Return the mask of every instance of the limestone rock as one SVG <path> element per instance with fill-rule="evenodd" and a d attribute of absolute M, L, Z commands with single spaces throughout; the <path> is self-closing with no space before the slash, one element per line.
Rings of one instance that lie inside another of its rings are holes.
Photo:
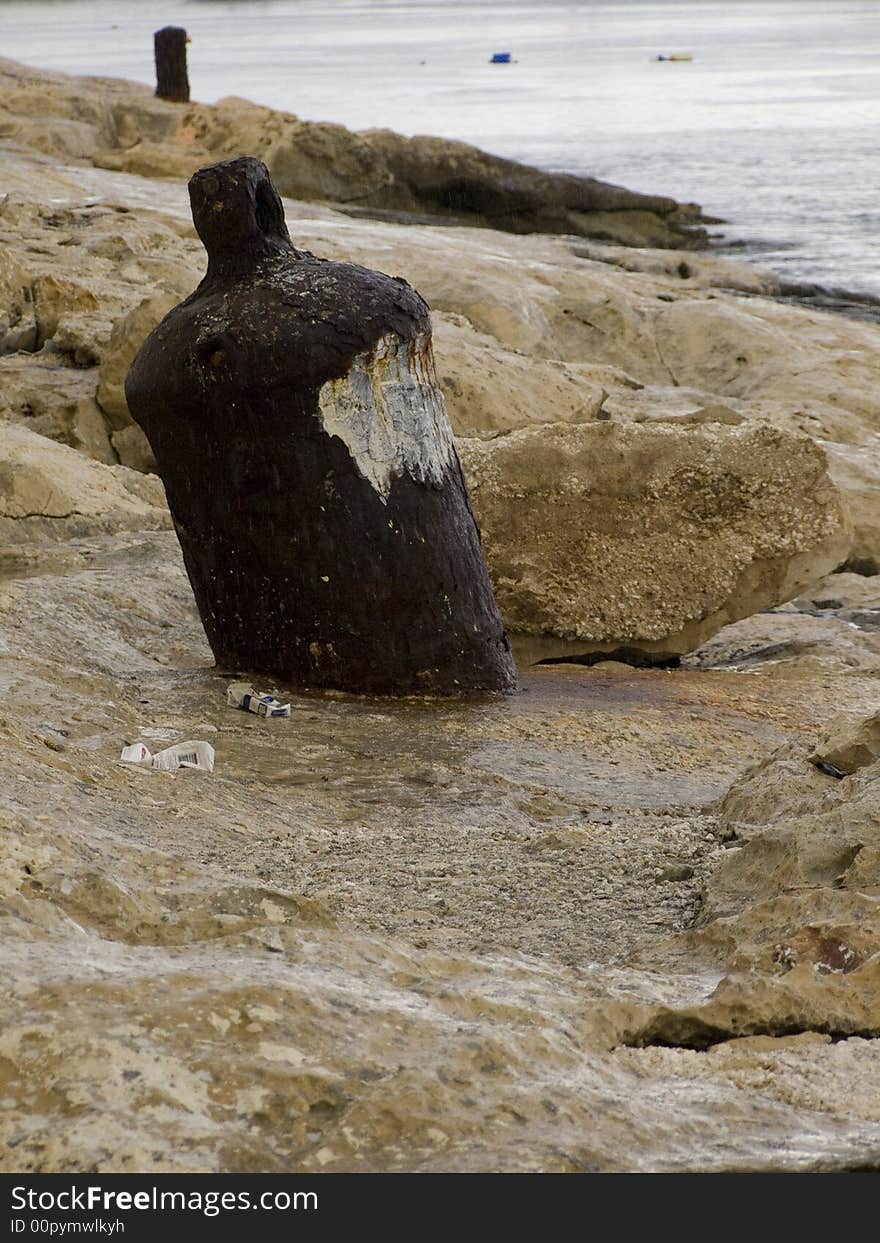
<path fill-rule="evenodd" d="M 94 312 L 98 309 L 98 298 L 85 284 L 47 274 L 38 276 L 32 288 L 37 328 L 37 347 L 55 337 L 62 323 L 69 322 L 72 315 Z M 88 362 L 97 361 L 89 358 Z"/>
<path fill-rule="evenodd" d="M 660 355 L 675 384 L 699 386 L 724 396 L 754 402 L 764 410 L 783 409 L 813 416 L 814 433 L 831 440 L 853 440 L 853 431 L 859 426 L 861 443 L 869 444 L 880 410 L 880 399 L 870 381 L 876 337 L 876 325 L 854 321 L 839 315 L 820 314 L 764 298 L 732 301 L 713 293 L 694 291 L 695 296 L 660 304 L 653 317 L 653 335 Z"/>
<path fill-rule="evenodd" d="M 154 454 L 142 430 L 136 424 L 132 423 L 110 433 L 110 439 L 114 450 L 121 464 L 139 472 L 156 473 L 156 463 Z"/>
<path fill-rule="evenodd" d="M 844 774 L 851 774 L 880 758 L 880 711 L 856 720 L 846 717 L 838 717 L 819 741 L 814 752 L 809 757 L 812 763 L 829 765 Z"/>
<path fill-rule="evenodd" d="M 790 683 L 709 674 L 547 669 L 527 672 L 527 693 L 498 706 L 293 697 L 294 729 L 266 732 L 252 717 L 225 707 L 225 682 L 212 669 L 172 532 L 118 534 L 90 542 L 78 571 L 14 580 L 14 601 L 0 600 L 0 642 L 8 684 L 0 726 L 7 765 L 26 780 L 5 782 L 0 810 L 3 1021 L 0 1050 L 10 1069 L 0 1121 L 0 1166 L 22 1170 L 328 1170 L 839 1169 L 876 1159 L 880 1146 L 876 1042 L 849 1035 L 872 1021 L 869 970 L 836 970 L 845 955 L 802 934 L 796 971 L 772 963 L 772 941 L 753 972 L 704 963 L 685 932 L 676 937 L 686 964 L 673 967 L 656 934 L 693 921 L 694 884 L 656 882 L 670 864 L 690 862 L 704 879 L 719 862 L 710 819 L 669 806 L 704 796 L 788 727 L 799 693 Z M 202 736 L 200 722 L 215 728 L 219 769 L 213 778 L 163 776 L 116 763 L 120 745 L 141 735 Z M 873 680 L 852 675 L 834 684 L 843 699 L 868 693 Z M 863 956 L 872 922 L 860 942 L 844 920 L 837 943 Z M 785 946 L 800 935 L 787 907 L 776 926 Z M 835 911 L 817 890 L 803 891 L 825 924 Z M 730 1036 L 762 1041 L 737 1057 Z M 868 915 L 865 898 L 855 898 L 851 916 Z"/>
<path fill-rule="evenodd" d="M 100 362 L 116 321 L 148 296 L 189 292 L 198 281 L 203 266 L 180 226 L 172 218 L 159 219 L 149 211 L 131 213 L 125 206 L 98 204 L 79 191 L 80 203 L 68 196 L 56 203 L 31 190 L 28 195 L 13 193 L 0 202 L 0 240 L 3 244 L 3 258 L 0 262 L 0 354 L 48 349 L 72 367 L 92 367 Z M 62 184 L 46 188 L 51 192 L 76 189 Z M 36 185 L 42 190 L 42 169 Z"/>
<path fill-rule="evenodd" d="M 521 233 L 549 232 L 603 238 L 628 245 L 699 246 L 706 242 L 699 209 L 666 197 L 641 194 L 589 178 L 549 173 L 492 155 L 464 143 L 429 137 L 407 138 L 387 130 L 355 133 L 338 125 L 304 121 L 293 115 L 231 97 L 213 105 L 177 105 L 151 97 L 145 87 L 123 81 L 47 74 L 7 61 L 0 63 L 0 125 L 5 136 L 22 146 L 61 158 L 89 160 L 99 167 L 146 176 L 188 178 L 198 167 L 245 151 L 264 160 L 281 192 L 304 199 L 357 203 L 358 208 L 434 215 Z"/>
<path fill-rule="evenodd" d="M 700 212 L 694 205 L 683 207 L 670 198 L 640 194 L 590 178 L 551 174 L 486 153 L 465 143 L 424 136 L 405 138 L 386 130 L 369 132 L 364 136 L 389 169 L 393 181 L 378 197 L 378 205 L 431 211 L 453 216 L 465 224 L 477 220 L 495 227 L 522 233 L 561 233 L 600 238 L 629 245 L 668 246 L 701 245 L 706 235 L 698 226 Z"/>
<path fill-rule="evenodd" d="M 505 349 L 493 338 L 477 332 L 462 316 L 436 314 L 434 337 L 439 379 L 443 388 L 452 425 L 457 435 L 506 432 L 513 429 L 555 422 L 588 422 L 600 417 L 607 392 L 600 381 L 606 369 L 533 358 Z"/>
<path fill-rule="evenodd" d="M 75 448 L 106 464 L 115 464 L 118 459 L 109 438 L 106 424 L 94 397 L 96 376 L 94 369 L 71 368 L 60 353 L 42 352 L 36 355 L 19 353 L 0 358 L 0 409 L 5 417 L 28 427 L 31 431 Z"/>
<path fill-rule="evenodd" d="M 759 672 L 773 667 L 815 676 L 843 669 L 880 674 L 880 633 L 859 626 L 845 619 L 845 611 L 832 615 L 801 613 L 791 606 L 783 606 L 775 610 L 758 613 L 727 626 L 688 655 L 683 662 L 689 667 L 697 669 Z"/>
<path fill-rule="evenodd" d="M 119 530 L 155 530 L 169 527 L 170 521 L 159 481 L 118 466 L 104 466 L 73 449 L 42 437 L 22 426 L 0 423 L 0 545 L 17 545 L 33 541 L 63 539 Z"/>
<path fill-rule="evenodd" d="M 582 241 L 574 245 L 573 252 L 579 257 L 615 266 L 624 271 L 669 277 L 678 282 L 680 288 L 707 286 L 754 295 L 775 295 L 779 293 L 779 280 L 774 274 L 756 267 L 753 263 L 733 260 L 728 253 L 722 257 L 709 251 L 689 253 L 685 258 L 666 249 L 637 248 Z M 667 295 L 668 300 L 675 300 L 675 295 Z"/>
<path fill-rule="evenodd" d="M 877 502 L 880 491 L 880 449 L 876 444 L 858 445 L 826 442 L 831 477 L 841 490 L 853 531 L 853 541 L 847 561 L 847 567 L 861 574 L 876 575 L 880 572 L 880 507 Z"/>
<path fill-rule="evenodd" d="M 27 278 L 11 249 L 4 247 L 0 249 L 0 355 L 6 355 L 20 350 L 31 351 L 37 348 L 37 327 L 31 292 L 27 285 Z"/>
<path fill-rule="evenodd" d="M 880 889 L 880 804 L 877 788 L 880 762 L 875 758 L 845 780 L 837 780 L 809 762 L 805 748 L 791 743 L 752 768 L 736 782 L 718 806 L 722 831 L 744 843 L 729 852 L 706 886 L 700 920 L 714 929 L 712 936 L 728 936 L 741 950 L 745 942 L 752 945 L 749 962 L 755 966 L 773 945 L 801 941 L 799 960 L 803 961 L 805 928 L 826 939 L 835 936 L 856 948 L 859 963 L 865 961 L 880 949 L 880 930 L 876 918 L 876 894 Z M 712 921 L 735 914 L 737 918 L 720 929 Z M 789 953 L 781 965 L 791 967 L 793 959 Z"/>
<path fill-rule="evenodd" d="M 155 467 L 143 436 L 132 425 L 120 395 L 125 361 L 126 316 L 144 302 L 155 302 L 166 309 L 198 283 L 201 261 L 194 259 L 186 231 L 171 218 L 160 219 L 150 211 L 130 213 L 126 207 L 78 203 L 63 194 L 77 187 L 44 178 L 41 165 L 38 182 L 57 203 L 16 192 L 0 202 L 0 374 L 0 412 L 36 432 L 72 446 L 107 464 L 122 462 L 144 471 Z M 99 375 L 106 378 L 98 390 L 104 409 L 95 401 Z"/>
<path fill-rule="evenodd" d="M 880 1028 L 880 955 L 876 955 L 845 975 L 817 972 L 809 961 L 798 965 L 780 979 L 749 973 L 726 976 L 709 1000 L 695 1007 L 657 1008 L 642 1025 L 627 1033 L 623 1043 L 639 1045 L 665 1044 L 701 1050 L 729 1039 L 756 1035 L 785 1036 L 806 1032 L 824 1032 L 837 1037 L 876 1036 Z"/>
<path fill-rule="evenodd" d="M 459 449 L 503 616 L 510 632 L 530 637 L 533 659 L 632 647 L 655 653 L 678 654 L 696 646 L 728 622 L 788 599 L 841 562 L 850 543 L 837 494 L 827 477 L 823 455 L 810 440 L 765 426 L 700 426 L 684 430 L 663 426 L 596 423 L 520 430 L 490 441 L 460 440 Z"/>
<path fill-rule="evenodd" d="M 811 748 L 803 744 L 789 743 L 753 765 L 733 784 L 719 806 L 719 820 L 726 834 L 746 839 L 752 838 L 760 828 L 801 820 L 806 817 L 820 818 L 847 806 L 847 816 L 855 823 L 855 795 L 871 794 L 866 771 L 857 777 L 840 782 L 818 769 L 809 760 Z"/>
<path fill-rule="evenodd" d="M 786 352 L 796 357 L 802 353 L 798 341 L 793 342 L 784 328 L 757 318 L 746 308 L 717 301 L 687 300 L 669 305 L 659 314 L 656 325 L 656 339 L 661 356 L 678 384 L 695 385 L 734 397 L 746 396 L 764 382 L 777 366 L 780 355 Z"/>
<path fill-rule="evenodd" d="M 662 1038 L 661 1031 L 685 1044 L 713 1043 L 723 1032 L 733 1036 L 756 1033 L 777 1036 L 810 1029 L 834 1035 L 876 1035 L 880 1028 L 877 970 L 880 959 L 880 926 L 876 901 L 880 890 L 880 820 L 877 787 L 879 761 L 838 782 L 809 763 L 805 747 L 789 743 L 750 770 L 734 784 L 719 806 L 720 830 L 738 840 L 705 881 L 697 926 L 682 938 L 694 956 L 714 954 L 731 974 L 699 1013 L 666 1015 L 652 1031 L 651 1039 Z"/>
<path fill-rule="evenodd" d="M 880 575 L 867 576 L 857 573 L 835 572 L 817 584 L 794 604 L 819 610 L 831 609 L 842 610 L 880 611 Z"/>
<path fill-rule="evenodd" d="M 142 301 L 125 315 L 116 320 L 101 362 L 96 398 L 112 429 L 118 431 L 134 426 L 124 395 L 124 381 L 133 360 L 150 332 L 179 301 L 179 297 L 171 293 L 158 293 Z"/>
<path fill-rule="evenodd" d="M 650 384 L 632 388 L 623 388 L 618 381 L 604 404 L 604 416 L 623 422 L 663 423 L 683 427 L 709 423 L 720 423 L 736 427 L 748 417 L 741 410 L 742 404 L 734 399 L 721 400 L 711 391 L 687 386 Z"/>

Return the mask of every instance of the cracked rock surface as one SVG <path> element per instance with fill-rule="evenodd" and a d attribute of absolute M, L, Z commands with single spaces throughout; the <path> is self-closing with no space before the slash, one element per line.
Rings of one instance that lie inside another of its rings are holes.
<path fill-rule="evenodd" d="M 84 153 L 92 120 L 56 117 L 50 142 L 69 142 L 67 166 L 29 152 L 4 151 L 7 198 L 0 205 L 0 738 L 3 756 L 0 870 L 0 1168 L 17 1171 L 408 1170 L 854 1170 L 880 1167 L 880 924 L 880 763 L 870 752 L 880 670 L 877 516 L 878 326 L 775 302 L 759 274 L 718 260 L 468 229 L 403 226 L 351 218 L 318 204 L 286 203 L 292 234 L 303 247 L 406 276 L 434 306 L 438 368 L 457 433 L 487 459 L 540 432 L 544 443 L 600 440 L 632 466 L 640 445 L 703 446 L 730 494 L 736 444 L 764 460 L 773 478 L 766 525 L 781 532 L 796 501 L 818 526 L 839 502 L 824 476 L 823 449 L 854 535 L 844 571 L 790 586 L 681 656 L 678 669 L 521 664 L 521 692 L 504 702 L 294 696 L 283 686 L 259 686 L 292 703 L 291 719 L 269 722 L 226 706 L 226 678 L 213 668 L 162 495 L 120 395 L 128 359 L 161 313 L 201 278 L 182 185 L 94 168 Z M 123 745 L 141 740 L 153 750 L 192 737 L 216 747 L 215 772 L 165 774 L 118 763 Z M 841 778 L 815 764 L 829 742 L 860 762 Z M 676 541 L 657 524 L 654 540 L 661 561 Z M 738 550 L 729 545 L 712 572 L 728 575 Z M 652 452 L 637 487 L 650 491 Z"/>
<path fill-rule="evenodd" d="M 877 1092 L 878 816 L 870 769 L 836 782 L 807 760 L 834 703 L 856 719 L 873 706 L 880 655 L 868 635 L 862 669 L 830 661 L 819 674 L 798 655 L 750 669 L 635 670 L 618 664 L 524 670 L 520 695 L 484 704 L 294 696 L 292 719 L 270 723 L 225 705 L 225 679 L 213 670 L 171 531 L 33 540 L 0 581 L 1 726 L 7 780 L 2 808 L 3 1163 L 10 1170 L 614 1170 L 849 1169 L 880 1163 L 880 1096 Z M 154 773 L 118 763 L 121 745 L 141 739 L 153 747 L 202 736 L 217 749 L 214 775 Z"/>

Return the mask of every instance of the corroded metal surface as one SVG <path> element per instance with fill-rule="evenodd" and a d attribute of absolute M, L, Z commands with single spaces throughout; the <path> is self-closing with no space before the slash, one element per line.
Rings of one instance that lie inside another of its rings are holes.
<path fill-rule="evenodd" d="M 201 170 L 190 182 L 193 217 L 209 256 L 208 275 L 193 295 L 169 314 L 144 344 L 127 378 L 129 408 L 146 433 L 156 456 L 205 628 L 219 665 L 281 674 L 297 685 L 380 693 L 505 691 L 514 685 L 514 667 L 498 613 L 433 364 L 428 306 L 406 282 L 359 266 L 322 261 L 290 244 L 281 204 L 262 163 L 246 157 Z"/>
<path fill-rule="evenodd" d="M 174 102 L 190 102 L 190 88 L 188 76 L 186 47 L 189 41 L 185 29 L 172 26 L 167 26 L 154 33 L 154 51 L 157 81 L 156 96 Z"/>

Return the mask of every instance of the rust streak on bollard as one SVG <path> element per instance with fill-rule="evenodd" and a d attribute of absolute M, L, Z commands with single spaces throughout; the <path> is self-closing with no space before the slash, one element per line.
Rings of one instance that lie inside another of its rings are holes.
<path fill-rule="evenodd" d="M 190 89 L 187 68 L 187 55 L 186 46 L 189 40 L 185 29 L 171 26 L 167 26 L 154 33 L 154 47 L 157 81 L 156 96 L 174 102 L 190 102 Z"/>
<path fill-rule="evenodd" d="M 324 261 L 291 245 L 280 200 L 263 163 L 244 157 L 199 170 L 189 183 L 194 223 L 209 255 L 208 273 L 198 289 L 164 319 L 143 345 L 126 379 L 127 403 L 154 450 L 205 629 L 220 667 L 276 674 L 299 686 L 387 694 L 511 691 L 516 677 L 434 368 L 428 307 L 406 281 L 351 264 Z"/>

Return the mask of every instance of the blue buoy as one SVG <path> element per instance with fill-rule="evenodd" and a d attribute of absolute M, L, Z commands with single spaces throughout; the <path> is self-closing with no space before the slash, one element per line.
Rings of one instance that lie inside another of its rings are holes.
<path fill-rule="evenodd" d="M 491 57 L 490 64 L 507 64 L 511 62 L 511 52 L 497 52 Z"/>

